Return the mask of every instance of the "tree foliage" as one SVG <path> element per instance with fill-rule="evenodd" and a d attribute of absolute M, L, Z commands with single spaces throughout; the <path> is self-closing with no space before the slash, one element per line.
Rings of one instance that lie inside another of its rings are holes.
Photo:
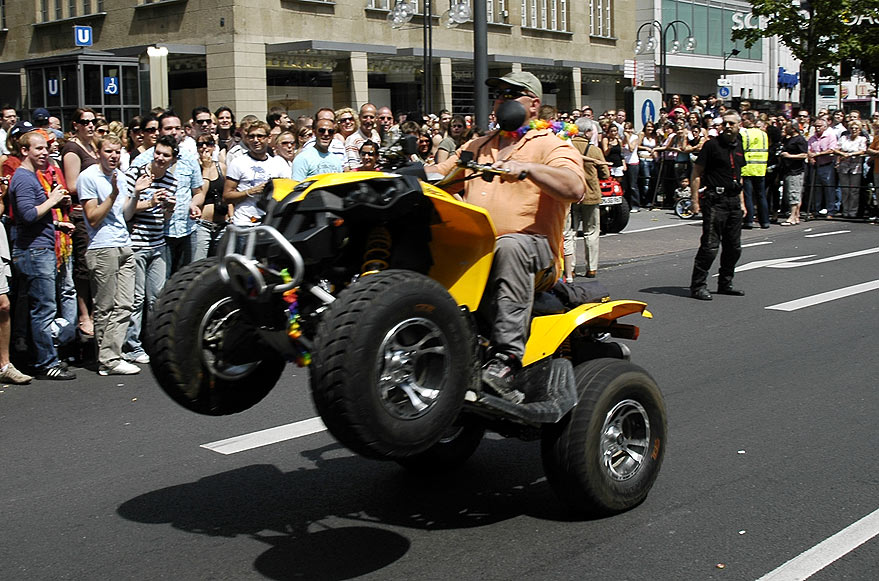
<path fill-rule="evenodd" d="M 733 40 L 743 40 L 748 48 L 764 37 L 778 36 L 781 42 L 789 48 L 794 56 L 801 61 L 803 68 L 815 71 L 827 66 L 837 64 L 849 55 L 861 52 L 858 36 L 853 30 L 862 26 L 849 24 L 860 15 L 871 14 L 879 15 L 879 2 L 875 0 L 812 0 L 802 6 L 797 2 L 789 0 L 752 0 L 752 13 L 763 18 L 767 25 L 759 29 L 746 29 L 733 31 Z M 811 13 L 807 9 L 811 4 Z"/>

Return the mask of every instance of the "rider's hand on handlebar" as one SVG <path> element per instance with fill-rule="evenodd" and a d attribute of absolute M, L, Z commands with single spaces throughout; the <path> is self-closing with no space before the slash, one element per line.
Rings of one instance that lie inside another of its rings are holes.
<path fill-rule="evenodd" d="M 508 182 L 518 181 L 526 178 L 528 174 L 528 163 L 511 160 L 500 160 L 492 164 L 492 167 L 503 171 L 500 175 L 503 181 Z"/>

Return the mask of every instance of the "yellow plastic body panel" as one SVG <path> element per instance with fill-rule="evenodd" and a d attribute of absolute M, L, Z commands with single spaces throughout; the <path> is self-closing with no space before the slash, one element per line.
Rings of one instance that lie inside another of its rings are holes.
<path fill-rule="evenodd" d="M 493 260 L 496 232 L 488 214 L 484 209 L 458 200 L 444 191 L 427 184 L 422 184 L 426 196 L 430 198 L 439 216 L 440 223 L 432 225 L 430 246 L 434 263 L 428 275 L 444 286 L 458 303 L 474 312 L 478 307 L 485 289 Z"/>
<path fill-rule="evenodd" d="M 299 182 L 291 179 L 277 178 L 273 180 L 273 186 L 272 197 L 275 201 L 280 202 L 288 196 Z"/>
<path fill-rule="evenodd" d="M 523 366 L 527 366 L 553 354 L 567 337 L 578 327 L 591 321 L 600 320 L 609 323 L 628 314 L 640 313 L 647 318 L 652 318 L 652 314 L 646 308 L 648 304 L 638 301 L 621 300 L 602 303 L 588 303 L 577 307 L 563 314 L 539 316 L 532 320 L 531 331 L 523 359 Z"/>

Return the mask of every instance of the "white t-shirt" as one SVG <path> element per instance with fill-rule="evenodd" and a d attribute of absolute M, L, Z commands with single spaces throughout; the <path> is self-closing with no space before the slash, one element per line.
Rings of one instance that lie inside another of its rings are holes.
<path fill-rule="evenodd" d="M 291 173 L 286 161 L 280 157 L 268 157 L 264 160 L 258 160 L 247 154 L 234 159 L 228 167 L 226 177 L 239 182 L 235 191 L 242 191 L 260 185 L 274 178 L 289 178 Z M 264 212 L 257 207 L 255 198 L 246 197 L 235 204 L 232 223 L 236 225 L 251 225 L 263 217 Z"/>

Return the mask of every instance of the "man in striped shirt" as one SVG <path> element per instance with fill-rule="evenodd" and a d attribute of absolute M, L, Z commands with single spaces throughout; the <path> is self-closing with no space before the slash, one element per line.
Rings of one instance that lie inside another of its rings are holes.
<path fill-rule="evenodd" d="M 123 358 L 138 363 L 145 364 L 149 362 L 149 356 L 144 349 L 140 338 L 144 312 L 150 312 L 170 273 L 170 259 L 164 233 L 167 221 L 173 211 L 176 200 L 177 180 L 173 172 L 179 152 L 176 140 L 170 136 L 164 135 L 159 137 L 155 146 L 152 162 L 148 166 L 132 167 L 126 172 L 127 187 L 137 198 L 136 206 L 132 207 L 133 215 L 127 217 L 135 263 L 135 276 L 133 309 L 125 340 Z"/>

